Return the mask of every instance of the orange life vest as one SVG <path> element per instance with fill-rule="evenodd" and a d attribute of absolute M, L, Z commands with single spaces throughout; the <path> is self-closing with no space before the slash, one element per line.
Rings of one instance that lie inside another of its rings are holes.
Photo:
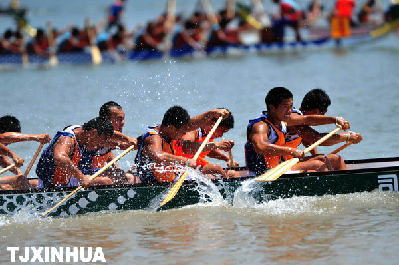
<path fill-rule="evenodd" d="M 153 173 L 158 182 L 172 182 L 177 176 L 178 170 L 176 166 L 171 165 L 165 166 L 166 165 L 153 164 L 152 169 Z M 170 143 L 166 142 L 163 138 L 162 141 L 162 151 L 172 154 L 176 155 L 175 153 L 173 141 Z"/>
<path fill-rule="evenodd" d="M 193 158 L 195 154 L 188 154 L 183 151 L 182 144 L 180 140 L 173 140 L 172 142 L 175 153 L 174 152 L 175 155 L 185 157 L 191 159 Z M 212 151 L 203 151 L 205 152 L 201 152 L 197 160 L 196 159 L 196 164 L 199 166 L 204 166 L 210 163 L 204 158 Z M 199 128 L 197 132 L 196 138 L 195 141 L 201 143 L 205 141 L 206 135 L 203 135 L 201 128 Z M 213 138 L 212 137 L 209 141 L 209 142 L 213 142 Z"/>

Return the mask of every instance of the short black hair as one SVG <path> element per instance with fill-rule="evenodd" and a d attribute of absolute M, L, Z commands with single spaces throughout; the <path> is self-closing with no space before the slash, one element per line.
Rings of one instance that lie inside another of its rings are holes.
<path fill-rule="evenodd" d="M 90 131 L 95 129 L 99 135 L 103 135 L 103 134 L 107 135 L 112 136 L 114 132 L 114 129 L 112 123 L 107 119 L 101 117 L 97 117 L 89 121 L 82 125 L 82 129 L 85 131 Z"/>
<path fill-rule="evenodd" d="M 0 117 L 0 133 L 11 132 L 16 132 L 20 133 L 21 131 L 21 127 L 20 122 L 16 117 L 9 115 L 5 115 L 7 116 Z"/>
<path fill-rule="evenodd" d="M 219 125 L 221 127 L 223 127 L 229 129 L 229 130 L 234 128 L 234 118 L 231 112 L 231 111 L 226 108 L 218 108 L 221 109 L 225 109 L 230 112 L 229 113 L 227 117 L 223 118 Z M 218 119 L 213 119 L 214 122 L 218 121 L 216 120 Z"/>
<path fill-rule="evenodd" d="M 14 35 L 12 30 L 11 29 L 7 29 L 3 34 L 3 38 L 6 39 L 10 39 Z"/>
<path fill-rule="evenodd" d="M 105 103 L 101 106 L 99 113 L 99 117 L 101 117 L 107 119 L 108 119 L 110 114 L 110 110 L 112 107 L 116 107 L 118 109 L 122 109 L 122 107 L 117 103 L 113 101 L 109 101 Z"/>
<path fill-rule="evenodd" d="M 317 88 L 318 89 L 313 89 L 308 92 L 304 97 L 301 104 L 301 110 L 303 111 L 307 111 L 311 110 L 318 109 L 322 112 L 326 112 L 329 106 L 331 105 L 331 101 L 329 97 L 325 91 L 321 89 Z"/>
<path fill-rule="evenodd" d="M 270 105 L 277 107 L 280 105 L 283 100 L 293 98 L 293 95 L 287 88 L 283 87 L 275 87 L 270 90 L 265 98 L 265 103 L 267 107 Z"/>
<path fill-rule="evenodd" d="M 190 117 L 187 111 L 183 107 L 179 106 L 176 105 L 168 109 L 164 115 L 161 125 L 166 127 L 167 126 L 173 126 L 178 129 L 185 125 L 189 123 L 190 119 Z"/>

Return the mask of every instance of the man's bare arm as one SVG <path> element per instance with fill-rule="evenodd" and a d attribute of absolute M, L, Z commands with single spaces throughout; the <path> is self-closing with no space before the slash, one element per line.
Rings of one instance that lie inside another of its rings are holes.
<path fill-rule="evenodd" d="M 253 127 L 249 139 L 253 145 L 257 153 L 261 155 L 273 156 L 292 155 L 295 157 L 302 157 L 304 152 L 298 149 L 275 145 L 268 142 L 268 137 L 269 129 L 267 124 L 261 123 L 256 123 Z"/>
<path fill-rule="evenodd" d="M 149 156 L 155 163 L 165 164 L 168 165 L 172 165 L 177 163 L 183 165 L 188 163 L 190 159 L 183 157 L 177 156 L 163 151 L 162 148 L 162 140 L 160 136 L 158 135 L 154 135 L 147 137 L 145 140 L 145 146 L 143 151 L 145 155 Z"/>
<path fill-rule="evenodd" d="M 293 113 L 292 115 L 291 113 L 289 120 L 287 121 L 287 125 L 290 126 L 306 125 L 310 126 L 314 126 L 332 124 L 337 124 L 341 126 L 343 130 L 345 130 L 350 129 L 350 125 L 349 122 L 340 117 L 327 116 L 323 115 L 300 115 Z"/>
<path fill-rule="evenodd" d="M 86 176 L 79 170 L 77 166 L 74 165 L 70 157 L 73 154 L 75 142 L 72 137 L 65 136 L 61 136 L 54 145 L 53 149 L 54 157 L 54 161 L 56 165 L 66 172 L 67 172 L 74 176 L 82 183 L 84 183 L 85 179 L 85 177 L 87 181 L 87 176 Z"/>
<path fill-rule="evenodd" d="M 52 138 L 47 134 L 26 134 L 14 132 L 5 132 L 7 133 L 0 134 L 0 143 L 7 144 L 15 143 L 17 142 L 32 141 L 36 141 L 44 144 L 49 142 Z"/>

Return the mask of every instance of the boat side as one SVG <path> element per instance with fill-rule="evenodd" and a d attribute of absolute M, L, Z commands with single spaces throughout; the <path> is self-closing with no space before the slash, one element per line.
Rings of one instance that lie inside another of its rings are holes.
<path fill-rule="evenodd" d="M 384 159 L 376 159 L 347 161 L 357 165 L 364 164 L 360 168 L 342 171 L 285 174 L 277 180 L 272 182 L 256 182 L 246 168 L 238 168 L 242 177 L 227 179 L 216 179 L 212 182 L 217 186 L 221 194 L 228 203 L 232 203 L 236 192 L 242 192 L 239 188 L 246 182 L 252 181 L 256 188 L 250 194 L 260 203 L 271 199 L 284 198 L 295 196 L 320 196 L 328 194 L 342 194 L 377 190 L 384 191 L 398 191 L 399 158 L 386 158 Z M 163 210 L 195 204 L 207 199 L 199 193 L 197 183 L 190 181 L 186 181 L 181 189 L 174 199 L 163 207 L 158 209 L 159 204 L 169 187 L 167 183 L 154 185 L 132 184 L 90 187 L 76 194 L 57 209 L 51 216 L 66 216 L 93 212 L 148 209 L 155 210 Z M 74 189 L 70 188 L 62 189 L 22 191 L 0 191 L 0 214 L 14 214 L 22 210 L 34 213 L 40 213 L 51 207 Z M 380 166 L 385 163 L 390 163 L 387 167 Z"/>

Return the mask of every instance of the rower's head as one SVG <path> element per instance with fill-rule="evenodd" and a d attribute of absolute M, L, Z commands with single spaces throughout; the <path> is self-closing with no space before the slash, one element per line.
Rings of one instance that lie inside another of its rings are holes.
<path fill-rule="evenodd" d="M 268 114 L 274 119 L 280 121 L 286 121 L 290 116 L 292 112 L 293 104 L 293 95 L 287 88 L 283 87 L 275 87 L 269 91 L 265 99 L 265 103 L 267 108 Z"/>
<path fill-rule="evenodd" d="M 82 125 L 82 127 L 83 131 L 87 132 L 91 132 L 90 139 L 91 144 L 97 147 L 98 148 L 104 147 L 104 145 L 106 145 L 108 139 L 110 139 L 114 133 L 114 129 L 112 123 L 107 119 L 105 119 L 101 117 L 97 117 L 89 121 Z"/>
<path fill-rule="evenodd" d="M 117 131 L 122 132 L 125 120 L 125 114 L 121 106 L 117 103 L 113 101 L 111 101 L 104 103 L 101 107 L 99 113 L 99 117 L 101 117 L 105 119 L 107 119 L 111 122 L 113 126 L 115 131 Z"/>
<path fill-rule="evenodd" d="M 169 108 L 164 115 L 161 125 L 162 129 L 167 135 L 170 138 L 175 140 L 179 140 L 186 132 L 186 131 L 183 126 L 187 125 L 190 121 L 190 117 L 187 111 L 183 107 L 179 106 L 174 106 L 170 108 Z"/>
<path fill-rule="evenodd" d="M 218 138 L 223 137 L 224 133 L 228 132 L 230 129 L 234 128 L 234 118 L 231 112 L 229 110 L 229 113 L 227 117 L 223 118 L 219 125 L 215 131 L 212 136 L 212 138 Z M 218 119 L 212 119 L 204 128 L 203 126 L 204 131 L 208 134 L 212 129 L 217 120 Z"/>
<path fill-rule="evenodd" d="M 0 134 L 8 132 L 16 132 L 20 133 L 21 131 L 21 127 L 20 122 L 16 117 L 9 115 L 5 115 L 7 116 L 0 117 Z"/>
<path fill-rule="evenodd" d="M 8 40 L 10 40 L 13 36 L 14 35 L 12 30 L 11 29 L 7 29 L 3 34 L 3 39 Z"/>
<path fill-rule="evenodd" d="M 313 89 L 308 92 L 304 97 L 302 101 L 300 110 L 306 115 L 323 115 L 327 112 L 328 108 L 331 104 L 331 101 L 329 97 L 325 91 L 321 89 Z"/>

